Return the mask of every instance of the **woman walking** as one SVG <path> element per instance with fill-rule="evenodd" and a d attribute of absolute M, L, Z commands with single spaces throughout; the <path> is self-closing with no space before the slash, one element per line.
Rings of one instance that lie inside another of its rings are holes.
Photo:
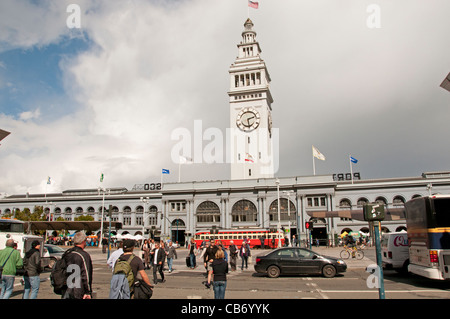
<path fill-rule="evenodd" d="M 219 248 L 215 255 L 215 259 L 212 263 L 213 273 L 213 287 L 215 299 L 225 299 L 225 293 L 227 285 L 227 278 L 226 274 L 228 273 L 228 264 L 225 259 L 225 255 L 223 250 Z"/>
<path fill-rule="evenodd" d="M 250 253 L 250 248 L 247 242 L 243 242 L 243 243 L 240 249 L 240 256 L 242 260 L 242 264 L 241 269 L 242 271 L 244 269 L 244 265 L 245 263 L 245 268 L 248 269 L 248 257 L 251 256 Z"/>

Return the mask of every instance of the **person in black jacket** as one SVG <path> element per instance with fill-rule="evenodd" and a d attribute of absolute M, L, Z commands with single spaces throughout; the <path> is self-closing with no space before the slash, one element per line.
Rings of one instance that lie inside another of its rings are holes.
<path fill-rule="evenodd" d="M 212 263 L 216 257 L 215 256 L 219 248 L 216 244 L 214 239 L 212 239 L 211 238 L 209 247 L 206 248 L 204 259 L 205 265 L 205 267 L 207 271 L 207 280 L 206 287 L 210 289 L 210 285 L 212 274 L 213 274 Z"/>
<path fill-rule="evenodd" d="M 219 248 L 216 253 L 215 258 L 212 263 L 213 273 L 214 279 L 213 283 L 213 287 L 215 299 L 225 299 L 225 294 L 227 283 L 227 279 L 226 275 L 228 272 L 228 264 L 225 259 L 225 255 L 223 250 Z"/>
<path fill-rule="evenodd" d="M 93 270 L 91 256 L 84 250 L 86 246 L 86 234 L 82 231 L 79 232 L 75 233 L 73 240 L 74 240 L 74 246 L 67 255 L 67 271 L 68 275 L 67 282 L 67 288 L 62 294 L 62 299 L 92 299 L 92 282 Z"/>
<path fill-rule="evenodd" d="M 32 242 L 32 248 L 25 254 L 24 263 L 24 288 L 23 299 L 36 299 L 39 291 L 40 285 L 40 273 L 43 271 L 41 265 L 40 247 L 40 243 L 37 239 Z M 31 290 L 31 295 L 29 294 Z"/>
<path fill-rule="evenodd" d="M 165 258 L 166 256 L 165 250 L 162 248 L 160 248 L 160 244 L 159 243 L 155 243 L 155 247 L 152 251 L 151 254 L 153 257 L 153 276 L 154 284 L 157 284 L 157 270 L 160 273 L 162 282 L 164 283 L 165 282 L 163 270 Z"/>

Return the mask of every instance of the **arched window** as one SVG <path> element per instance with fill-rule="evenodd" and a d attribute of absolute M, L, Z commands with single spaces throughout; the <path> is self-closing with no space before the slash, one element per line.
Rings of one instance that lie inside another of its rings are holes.
<path fill-rule="evenodd" d="M 216 223 L 220 222 L 220 210 L 218 205 L 211 201 L 204 201 L 198 206 L 196 211 L 197 221 L 199 223 Z"/>
<path fill-rule="evenodd" d="M 366 199 L 368 198 L 361 197 L 363 198 L 359 198 L 357 202 L 357 206 L 359 207 L 363 207 L 365 205 L 369 203 L 370 202 Z"/>
<path fill-rule="evenodd" d="M 393 205 L 396 206 L 402 206 L 405 204 L 405 200 L 404 197 L 400 196 L 395 196 L 393 199 Z"/>
<path fill-rule="evenodd" d="M 79 214 L 83 214 L 83 208 L 81 207 L 77 207 L 76 209 L 76 213 Z"/>
<path fill-rule="evenodd" d="M 123 212 L 126 213 L 131 213 L 131 208 L 129 206 L 125 206 L 123 209 Z"/>
<path fill-rule="evenodd" d="M 149 212 L 153 213 L 157 213 L 158 211 L 157 207 L 153 205 L 151 207 L 150 205 Z"/>
<path fill-rule="evenodd" d="M 351 207 L 351 201 L 349 199 L 346 198 L 342 199 L 339 203 L 339 207 L 342 208 L 350 209 Z"/>
<path fill-rule="evenodd" d="M 232 208 L 232 221 L 235 222 L 253 222 L 257 221 L 257 209 L 256 207 L 251 201 L 247 200 L 240 200 L 234 204 Z"/>
<path fill-rule="evenodd" d="M 383 197 L 380 196 L 376 198 L 375 201 L 378 205 L 379 204 L 387 206 L 387 200 Z"/>
<path fill-rule="evenodd" d="M 280 201 L 280 221 L 284 221 L 288 220 L 295 221 L 296 219 L 296 209 L 294 204 L 290 200 L 290 206 L 288 210 L 288 200 L 285 198 L 281 198 Z M 278 221 L 278 200 L 274 200 L 271 204 L 269 208 L 269 220 L 272 221 Z"/>
<path fill-rule="evenodd" d="M 141 213 L 145 212 L 144 211 L 144 210 L 143 206 L 137 206 L 136 208 L 136 212 Z"/>
<path fill-rule="evenodd" d="M 178 227 L 185 227 L 185 222 L 181 219 L 176 219 L 172 221 L 172 228 L 175 229 Z"/>

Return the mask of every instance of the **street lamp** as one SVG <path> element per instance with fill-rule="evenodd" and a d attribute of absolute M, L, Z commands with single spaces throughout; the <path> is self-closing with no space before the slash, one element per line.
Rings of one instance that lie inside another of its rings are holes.
<path fill-rule="evenodd" d="M 147 203 L 149 203 L 149 197 L 143 198 L 145 197 L 140 197 L 140 200 L 143 204 L 144 202 L 144 208 L 142 226 L 142 234 L 144 238 L 145 230 L 145 222 L 148 217 L 150 217 L 150 213 L 146 218 L 145 216 L 147 208 Z"/>
<path fill-rule="evenodd" d="M 101 222 L 101 226 L 99 242 L 99 247 L 103 248 L 102 238 L 103 240 L 103 229 L 104 215 L 105 205 L 104 207 L 105 198 L 105 194 L 106 190 L 103 188 L 99 187 L 98 189 L 99 193 L 101 191 L 103 192 L 102 201 L 102 207 Z"/>

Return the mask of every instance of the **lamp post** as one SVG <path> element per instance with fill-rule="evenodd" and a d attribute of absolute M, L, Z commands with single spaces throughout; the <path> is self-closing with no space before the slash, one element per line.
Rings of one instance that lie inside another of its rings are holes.
<path fill-rule="evenodd" d="M 145 223 L 146 219 L 147 218 L 151 215 L 149 214 L 147 217 L 145 217 L 146 212 L 147 208 L 147 203 L 149 203 L 149 197 L 143 198 L 145 197 L 140 197 L 140 201 L 144 204 L 143 221 L 141 222 L 143 223 L 142 230 L 142 234 L 144 238 L 145 230 Z"/>
<path fill-rule="evenodd" d="M 102 206 L 101 223 L 100 235 L 99 242 L 99 247 L 103 248 L 102 238 L 103 240 L 103 229 L 104 215 L 105 205 L 104 207 L 105 197 L 105 189 L 100 187 L 99 186 L 98 190 L 103 192 L 102 201 Z"/>

